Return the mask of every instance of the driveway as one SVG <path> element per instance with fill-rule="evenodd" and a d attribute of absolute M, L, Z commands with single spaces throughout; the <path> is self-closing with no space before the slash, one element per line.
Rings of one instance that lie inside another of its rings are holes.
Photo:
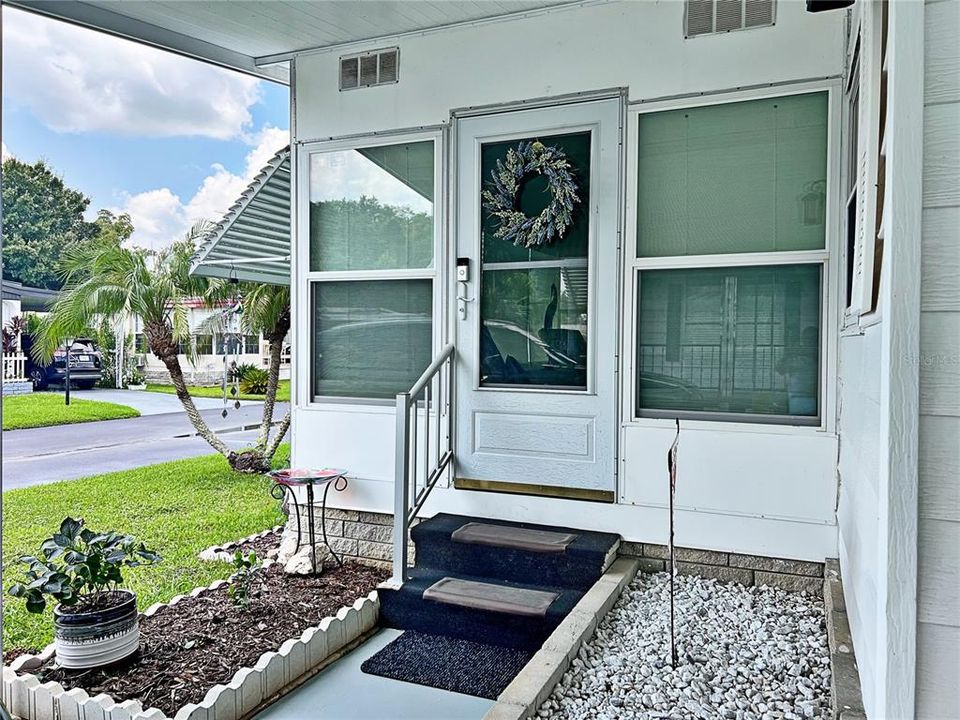
<path fill-rule="evenodd" d="M 175 394 L 132 390 L 95 388 L 88 390 L 71 390 L 71 397 L 115 403 L 131 407 L 139 411 L 143 415 L 155 415 L 182 412 L 182 406 Z M 194 397 L 194 404 L 199 410 L 214 409 L 223 410 L 223 400 L 216 398 Z M 241 405 L 261 404 L 256 401 L 241 401 Z"/>
<path fill-rule="evenodd" d="M 182 411 L 150 415 L 133 418 L 20 430 L 4 431 L 2 439 L 3 490 L 72 479 L 179 459 L 210 454 L 214 452 L 206 442 L 195 435 L 195 430 Z M 210 427 L 231 447 L 238 449 L 249 445 L 256 437 L 262 413 L 262 403 L 251 402 L 236 410 L 231 408 L 226 418 L 221 418 L 222 402 L 216 400 L 220 404 L 214 409 L 201 410 L 201 414 Z M 278 422 L 289 409 L 289 403 L 277 403 L 274 416 Z"/>

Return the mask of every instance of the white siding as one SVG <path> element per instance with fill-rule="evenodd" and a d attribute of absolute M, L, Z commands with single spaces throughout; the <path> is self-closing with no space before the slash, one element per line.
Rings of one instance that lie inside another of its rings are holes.
<path fill-rule="evenodd" d="M 626 88 L 631 101 L 829 78 L 842 73 L 844 13 L 807 13 L 802 2 L 780 2 L 775 26 L 685 40 L 683 34 L 684 3 L 615 1 L 572 6 L 534 16 L 306 54 L 296 58 L 296 140 L 301 141 L 450 123 L 451 110 L 614 88 Z M 825 428 L 788 429 L 755 426 L 737 431 L 727 425 L 702 423 L 686 447 L 688 456 L 711 453 L 700 465 L 712 472 L 687 473 L 677 527 L 683 544 L 814 560 L 836 555 L 835 482 L 836 437 L 830 412 Z M 307 401 L 309 322 L 300 317 L 296 347 L 301 348 L 298 405 L 295 412 L 294 462 L 306 466 L 320 463 L 347 467 L 358 478 L 336 501 L 361 509 L 390 511 L 393 501 L 395 411 L 389 406 L 331 406 Z M 658 497 L 625 497 L 620 505 L 591 504 L 586 514 L 582 504 L 543 498 L 523 498 L 437 489 L 426 510 L 514 516 L 620 532 L 630 540 L 664 541 L 667 516 Z M 400 46 L 400 83 L 349 92 L 337 91 L 339 55 L 390 45 Z M 649 478 L 663 472 L 661 450 L 622 467 L 621 486 L 646 471 L 640 462 L 649 462 Z M 624 455 L 639 448 L 633 431 L 624 442 Z M 766 443 L 767 452 L 754 452 L 752 444 Z"/>
<path fill-rule="evenodd" d="M 923 227 L 921 251 L 923 267 L 920 336 L 920 404 L 918 564 L 917 718 L 956 718 L 960 704 L 960 2 L 939 2 L 926 4 Z"/>

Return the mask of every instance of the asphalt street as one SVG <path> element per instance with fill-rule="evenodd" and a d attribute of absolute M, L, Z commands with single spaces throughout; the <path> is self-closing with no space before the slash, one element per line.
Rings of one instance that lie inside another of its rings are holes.
<path fill-rule="evenodd" d="M 195 435 L 195 431 L 183 411 L 134 418 L 30 429 L 6 431 L 2 432 L 2 490 L 6 490 L 132 468 L 173 460 L 210 454 L 214 451 L 205 441 Z M 227 444 L 238 449 L 248 445 L 256 436 L 262 413 L 262 403 L 251 403 L 230 411 L 226 418 L 221 418 L 221 409 L 202 410 L 201 415 Z M 274 415 L 275 422 L 281 420 L 289 407 L 289 403 L 277 403 Z"/>

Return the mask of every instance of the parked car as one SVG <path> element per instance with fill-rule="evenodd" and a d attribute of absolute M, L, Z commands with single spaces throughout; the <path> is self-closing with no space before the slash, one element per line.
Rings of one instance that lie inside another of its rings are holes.
<path fill-rule="evenodd" d="M 94 340 L 87 338 L 76 338 L 70 348 L 70 372 L 71 388 L 82 389 L 92 389 L 101 378 L 102 356 Z M 45 366 L 36 364 L 31 357 L 32 338 L 26 334 L 21 337 L 21 346 L 27 357 L 26 373 L 31 380 L 35 390 L 42 390 L 51 385 L 66 385 L 67 349 L 65 344 L 54 352 L 52 363 Z"/>

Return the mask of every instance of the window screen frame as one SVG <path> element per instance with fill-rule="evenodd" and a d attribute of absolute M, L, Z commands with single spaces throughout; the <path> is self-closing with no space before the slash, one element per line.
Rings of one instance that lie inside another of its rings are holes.
<path fill-rule="evenodd" d="M 779 433 L 835 432 L 837 394 L 835 381 L 838 364 L 838 331 L 843 311 L 840 306 L 839 287 L 843 255 L 839 248 L 842 224 L 839 210 L 846 207 L 840 173 L 842 164 L 839 144 L 843 87 L 839 78 L 777 86 L 652 101 L 630 103 L 627 119 L 625 234 L 622 244 L 623 263 L 621 317 L 621 414 L 624 426 L 671 427 L 678 416 L 688 428 L 718 428 L 731 431 L 757 432 L 760 428 Z M 637 248 L 639 161 L 637 156 L 640 116 L 646 113 L 720 105 L 733 102 L 775 98 L 816 92 L 827 92 L 827 135 L 825 243 L 823 249 L 681 256 L 637 257 Z M 640 274 L 643 270 L 659 270 L 815 264 L 821 266 L 819 395 L 817 419 L 807 419 L 800 416 L 780 416 L 702 411 L 647 411 L 640 413 L 637 409 L 639 360 L 637 348 Z"/>
<path fill-rule="evenodd" d="M 431 329 L 431 357 L 436 355 L 447 332 L 440 309 L 444 294 L 439 269 L 445 267 L 447 256 L 445 248 L 446 209 L 447 199 L 445 163 L 447 144 L 445 129 L 438 126 L 416 131 L 401 131 L 361 135 L 302 143 L 297 156 L 297 250 L 295 256 L 298 300 L 301 309 L 294 320 L 302 341 L 299 359 L 297 396 L 301 406 L 328 409 L 361 405 L 376 407 L 392 412 L 395 405 L 395 398 L 373 398 L 315 395 L 313 382 L 315 345 L 312 298 L 314 285 L 325 282 L 428 279 L 432 282 Z M 429 267 L 405 269 L 310 271 L 310 164 L 313 155 L 391 145 L 409 144 L 431 140 L 434 146 L 434 203 L 433 262 Z"/>

